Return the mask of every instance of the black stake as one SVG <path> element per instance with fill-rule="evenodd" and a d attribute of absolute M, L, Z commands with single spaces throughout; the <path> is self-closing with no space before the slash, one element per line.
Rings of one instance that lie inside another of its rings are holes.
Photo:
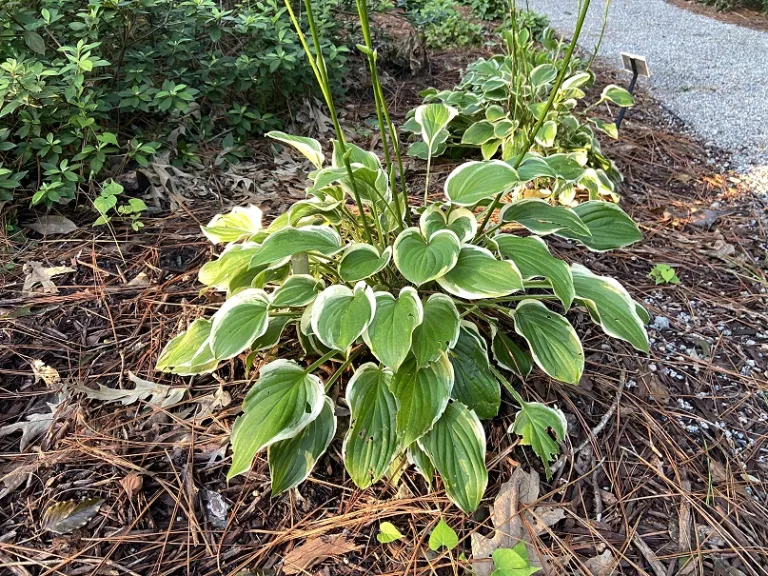
<path fill-rule="evenodd" d="M 630 94 L 634 93 L 636 82 L 639 76 L 639 73 L 636 62 L 634 58 L 632 58 L 631 61 L 633 76 L 628 87 L 628 90 Z M 620 128 L 621 124 L 626 113 L 627 107 L 622 107 L 619 112 L 616 122 L 617 129 Z"/>

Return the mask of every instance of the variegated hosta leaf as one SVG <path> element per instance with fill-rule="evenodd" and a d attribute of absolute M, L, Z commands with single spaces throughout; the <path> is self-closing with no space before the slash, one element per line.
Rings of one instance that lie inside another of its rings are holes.
<path fill-rule="evenodd" d="M 338 211 L 341 201 L 333 199 L 329 200 L 321 200 L 317 198 L 312 198 L 294 203 L 289 209 L 289 222 L 291 226 L 298 226 L 315 222 L 321 218 L 326 222 L 330 224 L 337 225 L 341 223 L 341 217 Z"/>
<path fill-rule="evenodd" d="M 214 359 L 209 343 L 209 338 L 211 330 L 211 321 L 206 319 L 197 319 L 189 326 L 188 330 L 173 338 L 164 348 L 157 361 L 156 369 L 181 375 L 189 375 L 203 373 L 214 370 L 219 362 Z"/>
<path fill-rule="evenodd" d="M 351 283 L 368 278 L 376 274 L 385 268 L 388 264 L 392 255 L 392 247 L 387 247 L 381 255 L 375 247 L 364 243 L 350 245 L 345 249 L 338 266 L 339 277 L 346 282 Z"/>
<path fill-rule="evenodd" d="M 265 292 L 259 289 L 247 289 L 228 299 L 215 314 L 212 319 L 210 342 L 211 349 L 215 358 L 221 360 L 231 358 L 247 349 L 254 340 L 266 332 L 269 318 L 268 314 L 269 298 Z"/>
<path fill-rule="evenodd" d="M 248 271 L 250 261 L 261 249 L 260 244 L 249 242 L 242 244 L 235 244 L 228 246 L 218 258 L 203 265 L 198 274 L 198 278 L 201 283 L 216 290 L 227 291 L 233 279 Z M 260 271 L 256 270 L 255 275 Z"/>
<path fill-rule="evenodd" d="M 488 199 L 515 186 L 520 181 L 517 171 L 510 165 L 499 160 L 491 160 L 489 161 L 475 161 L 464 163 L 453 170 L 446 180 L 444 189 L 447 198 L 454 204 L 461 206 L 471 206 L 482 200 Z"/>
<path fill-rule="evenodd" d="M 422 137 L 427 146 L 429 155 L 433 154 L 437 146 L 445 141 L 449 134 L 446 129 L 451 120 L 458 115 L 458 110 L 452 107 L 442 103 L 432 103 L 419 106 L 416 110 L 414 117 L 420 126 Z"/>
<path fill-rule="evenodd" d="M 492 335 L 492 349 L 493 357 L 497 365 L 503 369 L 512 372 L 524 380 L 532 371 L 532 361 L 529 355 L 516 343 L 504 333 L 499 331 L 496 326 L 491 325 Z"/>
<path fill-rule="evenodd" d="M 585 267 L 578 264 L 572 264 L 572 271 L 577 300 L 581 301 L 588 309 L 594 321 L 599 324 L 608 335 L 628 342 L 638 349 L 647 353 L 649 349 L 649 342 L 645 327 L 645 323 L 638 313 L 636 303 L 630 296 L 624 287 L 615 279 L 594 274 Z"/>
<path fill-rule="evenodd" d="M 526 156 L 517 170 L 520 178 L 521 182 L 528 182 L 537 178 L 556 178 L 556 174 L 549 165 L 542 157 L 530 154 Z"/>
<path fill-rule="evenodd" d="M 555 177 L 569 183 L 573 183 L 579 180 L 584 173 L 584 169 L 576 154 L 572 153 L 567 154 L 562 153 L 548 155 L 544 158 L 546 162 L 555 174 Z M 582 161 L 586 162 L 586 155 L 582 155 Z"/>
<path fill-rule="evenodd" d="M 447 292 L 459 297 L 469 299 L 476 299 L 500 297 L 508 295 L 523 288 L 522 278 L 514 262 L 507 260 L 497 260 L 490 251 L 482 247 L 471 245 L 465 245 L 461 250 L 458 260 L 453 268 L 445 274 L 437 279 L 438 284 Z"/>
<path fill-rule="evenodd" d="M 431 295 L 423 305 L 423 321 L 414 331 L 412 341 L 412 352 L 419 367 L 423 367 L 436 360 L 454 346 L 459 336 L 460 320 L 458 311 L 452 299 L 444 294 L 437 293 Z"/>
<path fill-rule="evenodd" d="M 634 98 L 628 90 L 613 84 L 612 84 L 605 87 L 602 92 L 601 97 L 601 101 L 610 101 L 619 106 L 624 107 L 630 107 L 634 105 Z"/>
<path fill-rule="evenodd" d="M 479 146 L 484 144 L 494 138 L 494 126 L 489 120 L 482 120 L 471 125 L 464 133 L 462 137 L 462 144 L 474 145 Z"/>
<path fill-rule="evenodd" d="M 559 233 L 565 229 L 588 237 L 590 233 L 586 225 L 573 210 L 562 206 L 553 206 L 541 199 L 525 199 L 514 203 L 505 205 L 500 214 L 500 218 L 504 223 L 517 222 L 536 234 L 543 235 L 554 233 Z"/>
<path fill-rule="evenodd" d="M 350 410 L 350 426 L 344 441 L 343 450 L 345 466 L 352 479 L 359 488 L 366 488 L 381 479 L 386 473 L 399 450 L 399 445 L 396 428 L 397 402 L 389 388 L 393 373 L 387 368 L 379 367 L 372 363 L 366 363 L 359 367 L 349 382 L 346 393 L 346 400 Z"/>
<path fill-rule="evenodd" d="M 262 229 L 262 210 L 252 205 L 245 207 L 236 207 L 229 213 L 215 215 L 207 226 L 201 227 L 202 232 L 212 243 L 228 243 L 251 237 Z"/>
<path fill-rule="evenodd" d="M 431 430 L 418 440 L 418 444 L 427 455 L 436 469 L 440 474 L 448 497 L 462 510 L 467 513 L 473 512 L 481 501 L 487 486 L 488 479 L 485 461 L 486 443 L 485 433 L 476 414 L 458 401 L 448 405 L 440 418 Z"/>
<path fill-rule="evenodd" d="M 435 232 L 442 229 L 448 229 L 456 233 L 461 243 L 467 242 L 475 236 L 478 226 L 476 216 L 470 210 L 463 208 L 453 209 L 447 217 L 438 204 L 431 204 L 424 212 L 420 218 L 420 228 L 424 237 L 428 238 Z"/>
<path fill-rule="evenodd" d="M 320 290 L 324 288 L 324 283 L 321 279 L 317 279 L 307 274 L 296 274 L 289 277 L 274 293 L 272 297 L 271 308 L 276 308 L 299 307 L 307 305 L 315 299 Z"/>
<path fill-rule="evenodd" d="M 254 267 L 275 262 L 298 253 L 309 252 L 315 252 L 325 255 L 331 255 L 341 250 L 341 240 L 338 233 L 332 228 L 325 226 L 307 226 L 299 228 L 286 227 L 270 235 L 263 243 L 260 250 L 254 255 L 250 262 L 250 267 Z"/>
<path fill-rule="evenodd" d="M 537 144 L 545 148 L 553 147 L 557 133 L 557 123 L 551 120 L 544 123 L 535 138 Z"/>
<path fill-rule="evenodd" d="M 320 293 L 312 306 L 311 317 L 312 331 L 323 344 L 329 348 L 344 351 L 364 332 L 373 318 L 376 311 L 376 300 L 372 289 L 363 282 L 359 282 L 353 289 L 340 285 L 331 286 Z"/>
<path fill-rule="evenodd" d="M 411 445 L 406 451 L 407 461 L 415 467 L 418 473 L 422 475 L 426 481 L 429 489 L 431 489 L 434 476 L 434 467 L 430 459 L 423 450 L 419 446 L 417 441 Z"/>
<path fill-rule="evenodd" d="M 271 481 L 271 490 L 273 497 L 299 485 L 309 476 L 317 461 L 326 451 L 336 432 L 337 422 L 333 402 L 326 396 L 321 410 L 317 417 L 293 437 L 273 443 L 268 449 L 268 459 Z"/>
<path fill-rule="evenodd" d="M 584 370 L 584 355 L 581 343 L 575 331 L 566 318 L 550 310 L 541 302 L 534 300 L 525 300 L 520 302 L 514 312 L 515 331 L 526 340 L 536 363 L 548 375 L 557 380 L 577 385 Z"/>
<path fill-rule="evenodd" d="M 546 472 L 547 478 L 551 477 L 549 464 L 560 451 L 558 442 L 565 440 L 567 429 L 567 422 L 563 413 L 557 408 L 551 408 L 538 402 L 525 402 L 516 394 L 516 398 L 522 408 L 517 412 L 515 420 L 508 430 L 509 434 L 513 432 L 521 436 L 521 444 L 531 446 L 534 452 L 540 459 Z M 549 432 L 550 428 L 556 437 L 553 439 Z"/>
<path fill-rule="evenodd" d="M 270 131 L 264 135 L 291 146 L 300 152 L 314 164 L 318 169 L 322 168 L 325 159 L 323 154 L 321 145 L 318 141 L 311 138 L 292 135 L 277 131 Z"/>
<path fill-rule="evenodd" d="M 408 228 L 399 234 L 395 241 L 393 253 L 395 265 L 407 280 L 418 286 L 430 281 L 437 279 L 453 268 L 459 258 L 460 246 L 459 239 L 455 233 L 449 230 L 440 230 L 436 232 L 427 240 L 421 234 L 418 228 Z"/>
<path fill-rule="evenodd" d="M 492 372 L 488 358 L 486 342 L 477 331 L 476 325 L 467 322 L 462 322 L 459 338 L 455 345 L 448 354 L 454 370 L 454 385 L 451 395 L 475 411 L 478 417 L 482 419 L 492 418 L 498 414 L 501 398 L 500 383 Z"/>
<path fill-rule="evenodd" d="M 581 220 L 589 231 L 588 235 L 573 229 L 562 229 L 557 231 L 557 235 L 577 240 L 592 251 L 601 252 L 616 249 L 630 245 L 642 239 L 642 233 L 637 225 L 618 205 L 603 201 L 591 201 L 575 206 L 572 210 Z"/>
<path fill-rule="evenodd" d="M 524 280 L 540 276 L 547 279 L 566 310 L 570 308 L 574 295 L 573 279 L 567 263 L 552 256 L 545 242 L 537 236 L 521 237 L 509 234 L 501 234 L 493 238 L 501 255 L 515 262 Z"/>
<path fill-rule="evenodd" d="M 349 195 L 354 198 L 355 187 L 362 201 L 367 204 L 379 204 L 382 202 L 391 202 L 392 196 L 386 172 L 382 169 L 378 169 L 374 170 L 368 167 L 358 164 L 352 164 L 352 170 L 355 181 L 355 186 L 353 187 L 346 173 L 339 181 L 342 186 Z"/>
<path fill-rule="evenodd" d="M 364 166 L 373 171 L 377 171 L 382 167 L 380 159 L 375 152 L 367 151 L 360 147 L 350 142 L 346 142 L 345 147 L 346 153 L 349 154 L 349 160 L 350 164 L 359 164 Z M 338 140 L 333 140 L 333 154 L 332 163 L 333 167 L 340 168 L 345 167 L 340 146 Z"/>
<path fill-rule="evenodd" d="M 243 406 L 244 413 L 238 417 L 234 425 L 231 438 L 233 454 L 232 464 L 227 474 L 227 480 L 250 469 L 254 456 L 260 451 L 278 441 L 293 437 L 317 417 L 324 405 L 324 390 L 321 381 L 315 376 L 306 372 L 304 368 L 292 361 L 279 359 L 263 367 L 259 378 L 247 394 Z"/>
<path fill-rule="evenodd" d="M 253 341 L 249 347 L 253 354 L 263 350 L 270 349 L 278 344 L 284 330 L 289 323 L 296 319 L 290 316 L 276 316 L 270 318 L 267 329 L 264 333 Z"/>
<path fill-rule="evenodd" d="M 422 368 L 418 368 L 415 359 L 411 357 L 403 364 L 393 378 L 391 384 L 391 389 L 399 404 L 397 416 L 397 430 L 401 446 L 406 447 L 410 445 L 425 433 L 441 415 L 449 400 L 454 381 L 453 367 L 444 353 L 438 360 Z"/>
<path fill-rule="evenodd" d="M 423 317 L 423 308 L 417 291 L 412 287 L 403 287 L 397 299 L 388 292 L 375 292 L 376 302 L 376 310 L 373 318 L 363 334 L 364 340 L 375 357 L 383 364 L 396 372 L 411 350 L 412 334 L 416 327 L 422 323 Z"/>

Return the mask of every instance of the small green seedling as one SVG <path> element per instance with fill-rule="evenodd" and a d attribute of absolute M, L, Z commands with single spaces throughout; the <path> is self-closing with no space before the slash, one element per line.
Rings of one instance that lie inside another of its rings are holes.
<path fill-rule="evenodd" d="M 676 273 L 674 268 L 667 264 L 659 263 L 654 265 L 654 266 L 649 274 L 649 278 L 655 281 L 656 285 L 665 284 L 680 284 L 680 280 Z"/>
<path fill-rule="evenodd" d="M 140 230 L 144 225 L 140 219 L 143 212 L 147 210 L 146 204 L 140 199 L 134 198 L 130 198 L 124 203 L 118 204 L 118 198 L 124 191 L 124 187 L 111 179 L 103 188 L 100 194 L 94 201 L 94 206 L 100 215 L 93 224 L 94 227 L 104 225 L 110 222 L 115 213 L 119 216 L 130 220 L 131 227 L 135 231 Z"/>
<path fill-rule="evenodd" d="M 448 551 L 454 549 L 458 544 L 458 537 L 455 531 L 441 518 L 439 522 L 435 527 L 432 532 L 429 539 L 429 548 L 434 551 L 438 551 L 441 547 L 445 547 Z"/>
<path fill-rule="evenodd" d="M 511 549 L 507 548 L 500 548 L 494 551 L 492 555 L 495 569 L 490 576 L 529 576 L 541 570 L 541 567 L 536 567 L 531 565 L 528 557 L 528 553 L 525 542 L 521 541 Z"/>
<path fill-rule="evenodd" d="M 380 543 L 390 543 L 402 539 L 404 536 L 391 522 L 382 522 L 379 527 L 379 533 L 375 536 Z"/>

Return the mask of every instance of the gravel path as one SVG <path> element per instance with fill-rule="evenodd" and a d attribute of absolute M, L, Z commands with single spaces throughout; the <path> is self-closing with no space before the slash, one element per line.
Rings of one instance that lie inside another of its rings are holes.
<path fill-rule="evenodd" d="M 639 80 L 669 109 L 683 120 L 699 137 L 734 154 L 734 168 L 741 172 L 758 172 L 768 174 L 768 33 L 725 23 L 681 9 L 662 0 L 612 0 L 606 33 L 599 54 L 610 63 L 621 66 L 619 52 L 628 52 L 645 56 L 651 69 L 652 78 Z M 569 38 L 575 26 L 577 11 L 577 0 L 527 0 L 531 9 L 549 16 L 551 25 Z M 598 40 L 603 21 L 606 0 L 592 0 L 580 41 L 583 48 L 592 51 Z"/>

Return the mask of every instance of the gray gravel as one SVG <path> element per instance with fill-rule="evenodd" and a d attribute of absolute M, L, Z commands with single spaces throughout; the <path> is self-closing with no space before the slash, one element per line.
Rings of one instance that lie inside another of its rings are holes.
<path fill-rule="evenodd" d="M 763 176 L 768 175 L 768 53 L 768 33 L 725 23 L 681 9 L 662 0 L 613 0 L 610 7 L 607 30 L 599 54 L 603 60 L 621 67 L 620 52 L 628 52 L 645 56 L 651 69 L 652 78 L 640 80 L 669 110 L 680 118 L 697 135 L 708 143 L 733 153 L 733 168 L 740 172 Z M 552 26 L 569 38 L 575 26 L 577 7 L 576 0 L 527 0 L 531 9 L 548 15 Z M 605 0 L 592 0 L 580 41 L 582 48 L 592 52 L 598 40 L 603 21 Z"/>

